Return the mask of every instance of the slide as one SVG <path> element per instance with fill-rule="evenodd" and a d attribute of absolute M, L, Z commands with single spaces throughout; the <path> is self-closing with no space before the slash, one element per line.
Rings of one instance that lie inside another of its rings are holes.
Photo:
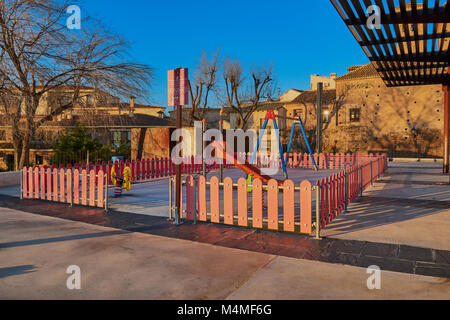
<path fill-rule="evenodd" d="M 223 159 L 229 163 L 234 163 L 235 166 L 247 174 L 252 175 L 254 179 L 258 178 L 262 180 L 264 184 L 267 183 L 273 178 L 267 175 L 262 174 L 260 169 L 250 164 L 246 160 L 245 164 L 239 164 L 235 155 L 231 155 L 225 151 L 226 149 L 226 142 L 224 141 L 221 143 L 213 141 L 210 145 L 220 151 L 223 155 Z M 279 180 L 275 179 L 279 184 L 283 184 L 284 182 L 283 180 Z"/>

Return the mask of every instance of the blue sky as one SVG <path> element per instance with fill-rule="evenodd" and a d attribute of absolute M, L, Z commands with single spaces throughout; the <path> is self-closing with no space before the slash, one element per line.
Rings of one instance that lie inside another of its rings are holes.
<path fill-rule="evenodd" d="M 272 63 L 279 87 L 282 93 L 292 88 L 309 90 L 310 74 L 328 75 L 334 71 L 341 75 L 352 65 L 368 63 L 367 58 L 335 10 L 329 0 L 270 0 L 240 0 L 216 1 L 192 0 L 188 1 L 140 0 L 85 0 L 81 6 L 82 12 L 100 19 L 115 32 L 126 38 L 132 44 L 130 52 L 134 61 L 148 64 L 155 69 L 155 78 L 150 95 L 145 102 L 157 105 L 167 106 L 167 70 L 179 67 L 189 67 L 191 75 L 201 56 L 203 50 L 211 54 L 220 48 L 221 57 L 239 58 L 247 68 L 265 63 Z"/>

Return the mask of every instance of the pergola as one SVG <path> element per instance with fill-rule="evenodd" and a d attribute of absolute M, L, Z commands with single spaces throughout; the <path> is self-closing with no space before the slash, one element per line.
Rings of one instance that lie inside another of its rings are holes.
<path fill-rule="evenodd" d="M 387 87 L 439 84 L 443 85 L 444 97 L 444 173 L 449 173 L 449 157 L 450 109 L 448 96 L 449 92 L 450 72 L 449 64 L 450 14 L 450 5 L 446 2 L 438 0 L 430 1 L 424 0 L 419 3 L 415 0 L 408 2 L 404 0 L 330 0 L 366 54 L 377 70 Z M 372 28 L 367 25 L 368 20 L 373 21 L 372 14 L 379 14 L 380 20 L 379 28 Z M 370 6 L 378 6 L 380 13 L 377 9 L 368 10 Z M 398 3 L 397 7 L 394 2 Z"/>

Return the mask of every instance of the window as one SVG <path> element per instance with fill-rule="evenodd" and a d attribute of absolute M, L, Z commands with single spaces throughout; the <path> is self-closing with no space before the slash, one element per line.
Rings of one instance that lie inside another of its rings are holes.
<path fill-rule="evenodd" d="M 127 135 L 127 146 L 131 146 L 132 135 L 130 130 L 129 132 L 128 130 Z"/>
<path fill-rule="evenodd" d="M 72 96 L 68 95 L 63 95 L 58 98 L 59 105 L 61 106 L 65 106 L 71 104 L 73 99 L 72 100 Z"/>
<path fill-rule="evenodd" d="M 42 155 L 36 155 L 35 158 L 35 165 L 43 165 L 43 160 L 44 160 Z"/>
<path fill-rule="evenodd" d="M 122 141 L 121 136 L 121 132 L 119 131 L 114 131 L 113 134 L 113 142 L 114 146 L 118 148 L 121 144 Z"/>
<path fill-rule="evenodd" d="M 285 130 L 286 128 L 286 113 L 287 113 L 285 108 L 279 108 L 278 111 L 278 122 L 279 130 Z"/>
<path fill-rule="evenodd" d="M 86 98 L 86 106 L 88 107 L 92 107 L 93 105 L 93 99 L 92 95 L 87 95 Z"/>
<path fill-rule="evenodd" d="M 350 109 L 350 122 L 359 122 L 360 120 L 360 109 L 358 108 L 352 108 L 354 109 Z"/>
<path fill-rule="evenodd" d="M 131 131 L 129 130 L 120 130 L 118 131 L 113 131 L 113 145 L 117 148 L 121 146 L 122 145 L 131 146 Z"/>

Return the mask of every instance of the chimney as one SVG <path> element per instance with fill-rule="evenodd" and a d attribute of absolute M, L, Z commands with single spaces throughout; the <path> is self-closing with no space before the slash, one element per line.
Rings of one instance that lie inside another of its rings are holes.
<path fill-rule="evenodd" d="M 331 73 L 330 76 L 332 78 L 336 78 L 337 74 L 338 73 Z"/>
<path fill-rule="evenodd" d="M 39 85 L 43 87 L 44 85 L 44 80 L 42 79 L 39 80 Z"/>
<path fill-rule="evenodd" d="M 132 96 L 130 98 L 129 111 L 129 115 L 132 116 L 134 115 L 135 103 L 135 101 L 136 97 Z"/>

